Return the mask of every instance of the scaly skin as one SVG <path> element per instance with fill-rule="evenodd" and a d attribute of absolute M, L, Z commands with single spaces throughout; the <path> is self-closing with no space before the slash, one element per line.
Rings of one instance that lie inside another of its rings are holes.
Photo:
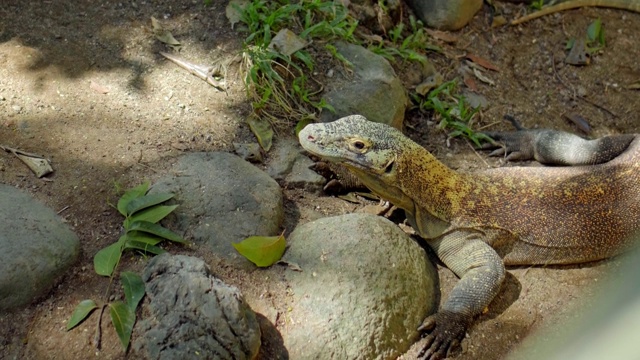
<path fill-rule="evenodd" d="M 567 167 L 506 167 L 470 174 L 460 173 L 448 168 L 425 149 L 392 127 L 367 121 L 363 116 L 353 115 L 330 123 L 309 125 L 298 134 L 301 145 L 312 154 L 347 167 L 371 190 L 404 210 L 410 223 L 434 250 L 442 262 L 456 274 L 460 279 L 438 312 L 426 319 L 420 329 L 427 332 L 425 347 L 421 355 L 428 359 L 442 358 L 461 340 L 474 317 L 482 312 L 497 293 L 505 276 L 505 265 L 542 264 L 572 264 L 597 260 L 613 256 L 627 249 L 640 233 L 640 137 L 635 137 L 626 150 L 611 161 L 599 165 Z"/>
<path fill-rule="evenodd" d="M 511 25 L 517 25 L 546 15 L 565 10 L 583 7 L 603 7 L 621 9 L 636 12 L 640 12 L 640 0 L 574 0 L 572 1 L 568 1 L 552 6 L 546 7 L 541 10 L 522 17 L 511 22 Z"/>

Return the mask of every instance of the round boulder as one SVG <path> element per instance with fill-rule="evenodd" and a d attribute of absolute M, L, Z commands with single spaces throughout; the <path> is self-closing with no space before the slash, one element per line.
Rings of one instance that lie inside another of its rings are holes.
<path fill-rule="evenodd" d="M 0 244 L 0 301 L 0 311 L 7 310 L 27 305 L 40 296 L 46 293 L 55 283 L 56 279 L 64 273 L 77 259 L 79 252 L 79 240 L 77 236 L 52 209 L 48 208 L 28 194 L 8 185 L 0 184 Z"/>
<path fill-rule="evenodd" d="M 483 0 L 409 0 L 408 3 L 420 19 L 429 26 L 444 30 L 457 30 L 467 25 L 476 13 L 482 8 Z"/>
<path fill-rule="evenodd" d="M 284 258 L 288 262 L 297 264 L 303 271 L 287 271 L 286 276 L 293 294 L 291 312 L 287 314 L 287 327 L 283 337 L 292 359 L 394 359 L 406 352 L 419 335 L 417 329 L 425 317 L 435 312 L 439 301 L 439 288 L 438 275 L 434 266 L 428 259 L 424 250 L 393 223 L 385 218 L 368 214 L 350 214 L 316 220 L 297 227 L 289 237 L 290 246 Z"/>
<path fill-rule="evenodd" d="M 170 173 L 174 175 L 158 180 L 150 192 L 170 192 L 176 194 L 175 199 L 180 205 L 176 212 L 176 216 L 168 218 L 168 227 L 184 233 L 186 238 L 193 238 L 196 242 L 207 244 L 212 251 L 229 260 L 241 258 L 232 246 L 232 242 L 238 242 L 249 236 L 260 235 L 266 236 L 279 234 L 284 215 L 282 192 L 277 182 L 266 173 L 236 155 L 223 152 L 212 152 L 208 153 L 192 153 L 180 157 Z"/>

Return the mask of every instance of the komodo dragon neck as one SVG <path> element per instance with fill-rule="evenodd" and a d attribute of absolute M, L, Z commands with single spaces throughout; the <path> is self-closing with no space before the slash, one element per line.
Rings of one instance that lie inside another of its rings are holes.
<path fill-rule="evenodd" d="M 428 151 L 414 142 L 406 143 L 404 151 L 399 152 L 395 160 L 397 169 L 395 176 L 395 186 L 412 199 L 415 204 L 419 204 L 420 208 L 438 219 L 448 222 L 457 217 L 464 206 L 463 202 L 473 194 L 477 194 L 479 189 L 491 186 L 482 178 L 474 178 L 470 175 L 457 172 L 449 168 L 438 160 Z M 391 183 L 385 182 L 376 186 L 384 189 L 378 194 L 384 198 Z M 376 178 L 375 182 L 380 183 L 380 179 Z M 375 186 L 368 181 L 368 185 Z"/>

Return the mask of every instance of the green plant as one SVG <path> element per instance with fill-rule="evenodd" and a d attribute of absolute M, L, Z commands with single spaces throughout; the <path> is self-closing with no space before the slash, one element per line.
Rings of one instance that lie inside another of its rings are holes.
<path fill-rule="evenodd" d="M 605 38 L 604 29 L 601 20 L 598 18 L 589 24 L 587 31 L 587 51 L 593 53 L 600 50 L 604 48 L 605 44 Z"/>
<path fill-rule="evenodd" d="M 108 302 L 114 272 L 120 261 L 123 252 L 130 250 L 138 251 L 144 254 L 160 254 L 166 251 L 157 245 L 165 240 L 180 243 L 186 242 L 178 235 L 157 223 L 176 209 L 177 205 L 162 205 L 166 201 L 175 196 L 170 193 L 162 193 L 148 194 L 149 182 L 126 191 L 119 200 L 116 207 L 119 213 L 125 217 L 123 223 L 124 233 L 116 242 L 100 250 L 94 257 L 94 268 L 97 274 L 110 277 L 110 282 L 105 294 L 103 303 L 101 307 L 100 318 L 106 306 L 109 306 L 111 319 L 113 325 L 124 349 L 127 350 L 136 318 L 135 311 L 145 292 L 144 284 L 140 276 L 131 272 L 121 272 L 120 279 L 125 295 L 125 301 Z M 93 311 L 99 307 L 94 300 L 88 299 L 80 302 L 76 307 L 67 324 L 67 330 L 71 330 L 85 320 Z"/>
<path fill-rule="evenodd" d="M 422 22 L 410 15 L 410 31 L 405 31 L 405 25 L 401 22 L 388 32 L 389 41 L 384 41 L 369 47 L 369 50 L 382 56 L 391 61 L 398 57 L 404 60 L 413 61 L 424 63 L 428 60 L 421 52 L 425 50 L 437 51 L 441 51 L 441 49 L 428 43 L 428 38 Z"/>
<path fill-rule="evenodd" d="M 301 49 L 290 55 L 284 55 L 269 46 L 275 34 L 282 29 L 289 29 L 297 33 L 300 38 L 308 42 L 324 42 L 335 39 L 341 39 L 351 42 L 356 42 L 353 34 L 357 25 L 356 21 L 350 17 L 346 8 L 340 4 L 322 0 L 305 0 L 295 3 L 280 0 L 276 1 L 254 0 L 242 9 L 236 8 L 241 14 L 240 21 L 246 25 L 248 34 L 244 41 L 243 62 L 245 84 L 255 113 L 268 119 L 272 122 L 277 122 L 283 119 L 296 120 L 330 106 L 316 98 L 323 87 L 313 81 L 314 59 L 310 51 L 318 51 L 311 46 L 311 50 Z"/>
<path fill-rule="evenodd" d="M 538 11 L 542 9 L 545 4 L 545 0 L 535 0 L 531 2 L 530 7 L 531 8 Z"/>
<path fill-rule="evenodd" d="M 448 129 L 452 131 L 447 135 L 450 137 L 463 137 L 472 141 L 476 146 L 480 146 L 482 140 L 491 140 L 487 135 L 474 131 L 471 126 L 474 117 L 478 112 L 479 108 L 471 108 L 467 103 L 463 95 L 455 94 L 457 82 L 454 80 L 444 83 L 430 92 L 423 98 L 416 94 L 413 95 L 414 99 L 419 105 L 420 110 L 433 110 L 440 119 L 439 127 L 442 129 Z"/>
<path fill-rule="evenodd" d="M 589 24 L 586 32 L 586 36 L 584 41 L 586 53 L 592 54 L 601 50 L 605 47 L 606 43 L 605 39 L 605 35 L 601 20 L 598 18 Z M 566 50 L 571 50 L 575 46 L 576 42 L 576 38 L 572 38 L 567 41 Z"/>

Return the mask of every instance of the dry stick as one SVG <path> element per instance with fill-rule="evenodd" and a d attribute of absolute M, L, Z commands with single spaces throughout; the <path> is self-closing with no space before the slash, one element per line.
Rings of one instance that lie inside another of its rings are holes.
<path fill-rule="evenodd" d="M 512 21 L 510 25 L 516 25 L 550 14 L 561 11 L 583 7 L 602 7 L 613 8 L 637 12 L 640 12 L 640 4 L 631 0 L 576 0 L 572 1 L 569 1 L 555 5 L 546 7 L 541 10 L 522 17 Z"/>
<path fill-rule="evenodd" d="M 42 158 L 43 159 L 44 157 L 40 155 L 30 153 L 17 149 L 2 145 L 0 145 L 0 149 L 4 150 L 5 151 L 10 152 L 14 154 L 18 154 L 26 156 L 38 158 Z"/>
<path fill-rule="evenodd" d="M 552 52 L 551 56 L 552 58 L 552 66 L 555 76 L 560 83 L 572 92 L 572 99 L 579 99 L 599 109 L 608 113 L 612 116 L 617 118 L 619 116 L 613 112 L 605 107 L 590 100 L 582 96 L 578 96 L 573 88 L 565 83 L 558 73 L 556 68 L 555 61 L 555 57 Z"/>
<path fill-rule="evenodd" d="M 99 316 L 96 328 L 96 332 L 94 337 L 94 341 L 96 348 L 96 349 L 100 350 L 101 344 L 101 324 L 104 311 L 107 305 L 106 303 L 102 305 Z"/>
<path fill-rule="evenodd" d="M 58 215 L 66 210 L 70 208 L 70 206 L 68 205 L 64 207 L 56 213 Z"/>
<path fill-rule="evenodd" d="M 470 141 L 466 141 L 466 143 L 471 149 L 478 158 L 484 163 L 487 168 L 491 168 L 491 165 L 481 156 L 479 154 L 475 148 L 468 142 Z"/>

